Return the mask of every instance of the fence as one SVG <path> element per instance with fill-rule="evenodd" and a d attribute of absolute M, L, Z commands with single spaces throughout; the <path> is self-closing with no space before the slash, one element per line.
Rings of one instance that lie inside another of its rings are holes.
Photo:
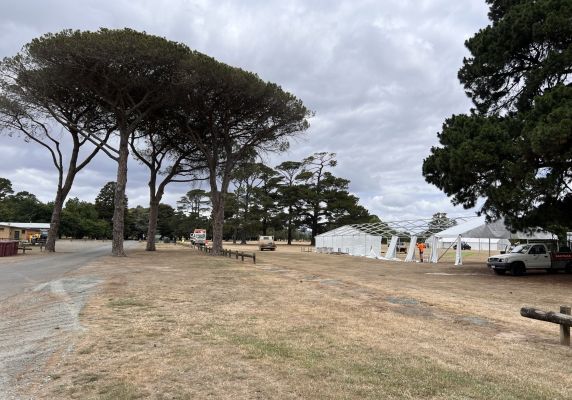
<path fill-rule="evenodd" d="M 572 308 L 568 306 L 560 306 L 560 313 L 539 310 L 531 307 L 525 307 L 521 308 L 520 314 L 524 317 L 554 323 L 560 325 L 560 343 L 566 346 L 570 346 L 570 326 L 572 326 L 572 318 L 571 314 Z"/>
<path fill-rule="evenodd" d="M 242 262 L 244 262 L 244 258 L 250 258 L 252 259 L 254 264 L 256 264 L 256 254 L 254 253 L 246 253 L 237 251 L 227 250 L 223 249 L 220 255 L 226 257 L 230 258 L 234 257 L 238 260 L 240 256 Z M 212 249 L 211 247 L 203 246 L 196 246 L 194 247 L 201 251 L 208 254 L 212 254 Z"/>

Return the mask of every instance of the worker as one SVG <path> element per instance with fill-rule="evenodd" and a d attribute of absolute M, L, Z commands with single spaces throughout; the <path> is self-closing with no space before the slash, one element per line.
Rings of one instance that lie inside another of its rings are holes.
<path fill-rule="evenodd" d="M 422 242 L 417 244 L 417 248 L 419 249 L 420 258 L 420 262 L 423 262 L 423 253 L 426 247 L 424 243 L 423 244 Z"/>

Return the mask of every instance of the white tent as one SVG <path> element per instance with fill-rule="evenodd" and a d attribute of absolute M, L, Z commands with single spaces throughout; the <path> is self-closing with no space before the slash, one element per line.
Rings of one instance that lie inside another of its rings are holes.
<path fill-rule="evenodd" d="M 526 240 L 550 240 L 554 238 L 551 233 L 537 229 L 530 232 L 512 232 L 505 227 L 503 219 L 490 223 L 486 223 L 484 215 L 459 224 L 432 235 L 438 238 L 437 246 L 441 248 L 448 248 L 456 241 L 458 236 L 461 235 L 462 241 L 467 243 L 475 250 L 501 250 L 510 244 L 509 239 Z M 431 242 L 429 238 L 427 242 Z"/>
<path fill-rule="evenodd" d="M 337 252 L 360 256 L 367 256 L 373 253 L 378 257 L 381 253 L 381 241 L 382 237 L 365 232 L 348 225 L 346 225 L 316 236 L 316 252 L 325 253 Z"/>

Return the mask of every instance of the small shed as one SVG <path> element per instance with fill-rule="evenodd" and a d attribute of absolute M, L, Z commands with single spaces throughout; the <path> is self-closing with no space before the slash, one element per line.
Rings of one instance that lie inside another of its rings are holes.
<path fill-rule="evenodd" d="M 332 230 L 316 236 L 315 239 L 316 252 L 325 253 L 339 252 L 357 256 L 365 256 L 370 255 L 372 251 L 377 255 L 381 255 L 381 243 L 382 237 L 365 232 L 354 226 L 346 225 Z"/>
<path fill-rule="evenodd" d="M 0 222 L 0 240 L 29 240 L 32 235 L 38 234 L 43 231 L 47 231 L 50 227 L 50 223 L 32 223 L 10 222 Z"/>

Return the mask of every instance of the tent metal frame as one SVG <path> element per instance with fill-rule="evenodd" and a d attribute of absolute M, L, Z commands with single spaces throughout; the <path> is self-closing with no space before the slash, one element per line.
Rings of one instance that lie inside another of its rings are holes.
<path fill-rule="evenodd" d="M 457 223 L 465 222 L 473 218 L 477 218 L 477 216 L 459 216 L 455 217 L 451 217 L 441 223 L 437 222 L 432 218 L 424 219 L 417 219 L 377 222 L 379 223 L 351 224 L 334 229 L 336 232 L 333 236 L 343 236 L 345 233 L 351 236 L 355 235 L 355 230 L 365 234 L 386 237 L 395 235 L 401 238 L 409 238 L 416 235 L 418 239 L 425 239 L 432 235 L 451 227 L 451 219 Z M 319 236 L 328 234 L 327 231 Z"/>

